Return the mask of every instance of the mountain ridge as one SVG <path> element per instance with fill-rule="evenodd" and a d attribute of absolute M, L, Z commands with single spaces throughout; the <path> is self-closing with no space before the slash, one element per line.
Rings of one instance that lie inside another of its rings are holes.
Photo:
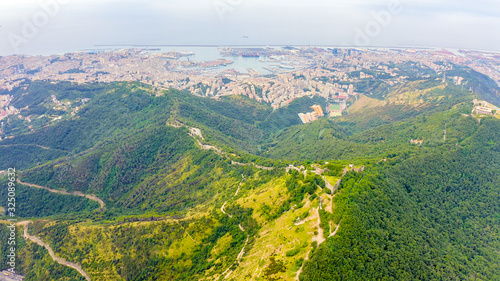
<path fill-rule="evenodd" d="M 204 99 L 174 90 L 166 91 L 161 95 L 146 86 L 135 83 L 114 83 L 107 85 L 88 85 L 94 91 L 91 100 L 74 115 L 45 127 L 1 141 L 2 145 L 39 145 L 52 149 L 45 154 L 30 150 L 23 152 L 33 161 L 22 164 L 20 180 L 57 190 L 94 194 L 106 204 L 106 210 L 95 212 L 96 203 L 81 197 L 64 199 L 81 201 L 81 208 L 46 211 L 43 200 L 54 200 L 62 195 L 27 188 L 24 192 L 34 198 L 41 198 L 23 218 L 33 220 L 30 232 L 49 244 L 60 257 L 80 264 L 93 280 L 232 280 L 327 280 L 385 278 L 465 278 L 473 275 L 484 280 L 499 276 L 495 260 L 498 256 L 493 250 L 500 238 L 496 229 L 495 176 L 499 119 L 471 114 L 473 95 L 459 87 L 417 82 L 395 90 L 374 107 L 368 103 L 356 105 L 360 109 L 335 119 L 322 118 L 309 124 L 301 124 L 297 113 L 325 99 L 304 97 L 277 111 L 244 97 L 227 97 L 220 100 Z M 487 241 L 476 236 L 470 241 L 475 247 L 459 248 L 465 241 L 458 224 L 445 219 L 462 217 L 461 221 L 472 221 L 464 233 L 489 228 Z M 21 263 L 21 272 L 31 276 L 47 267 L 33 258 Z M 486 207 L 493 215 L 477 211 L 462 211 L 446 192 L 455 192 L 463 204 Z M 447 263 L 438 240 L 449 245 L 451 259 L 458 261 L 471 255 L 479 257 L 462 265 Z M 58 85 L 38 82 L 37 87 L 47 87 L 57 96 Z M 435 223 L 421 224 L 425 220 L 442 221 L 450 226 L 448 231 Z M 453 181 L 445 182 L 439 168 L 448 170 Z M 425 265 L 419 263 L 418 269 L 408 269 L 420 257 L 425 257 Z M 28 243 L 21 248 L 22 256 L 29 257 L 31 247 Z M 437 240 L 427 241 L 422 233 L 437 235 Z M 66 273 L 54 274 L 54 280 L 64 280 Z M 475 163 L 464 170 L 456 162 L 463 163 Z M 414 244 L 426 241 L 429 251 Z M 434 270 L 429 264 L 443 266 L 446 270 Z M 55 153 L 56 149 L 70 148 L 71 152 Z M 446 234 L 455 237 L 460 243 L 445 239 Z M 434 215 L 430 210 L 445 214 L 444 219 Z M 339 272 L 331 272 L 331 263 L 339 267 Z M 477 191 L 480 196 L 469 196 L 469 189 Z M 414 253 L 409 262 L 402 253 Z M 407 223 L 414 232 L 401 230 Z M 87 94 L 86 85 L 80 85 L 81 92 Z M 477 182 L 483 189 L 473 188 L 472 182 Z M 390 100 L 398 94 L 405 99 Z M 481 266 L 491 266 L 491 270 L 482 270 Z M 339 252 L 346 262 L 338 261 Z M 13 155 L 3 154 L 0 158 L 5 159 Z M 401 241 L 411 241 L 408 247 Z M 484 180 L 477 173 L 485 173 Z M 359 257 L 363 262 L 353 262 Z"/>

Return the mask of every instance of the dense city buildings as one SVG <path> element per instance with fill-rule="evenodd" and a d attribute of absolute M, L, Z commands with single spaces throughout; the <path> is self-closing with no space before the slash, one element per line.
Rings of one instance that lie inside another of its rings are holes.
<path fill-rule="evenodd" d="M 471 85 L 463 85 L 464 78 L 459 75 L 462 67 L 467 67 L 488 76 L 498 84 L 500 80 L 500 54 L 475 51 L 455 51 L 427 49 L 362 49 L 342 48 L 288 47 L 283 48 L 219 48 L 220 55 L 228 58 L 205 61 L 196 61 L 188 60 L 194 53 L 182 52 L 154 53 L 146 49 L 125 49 L 108 51 L 75 52 L 62 55 L 42 56 L 15 55 L 0 57 L 0 89 L 11 90 L 16 87 L 22 87 L 24 79 L 67 81 L 79 83 L 123 81 L 139 81 L 153 86 L 161 95 L 161 90 L 172 88 L 187 91 L 195 95 L 216 98 L 229 95 L 243 95 L 261 102 L 269 103 L 276 109 L 287 105 L 295 99 L 305 96 L 320 96 L 328 100 L 329 105 L 326 109 L 327 116 L 339 116 L 360 94 L 371 95 L 370 89 L 376 80 L 380 87 L 390 87 L 418 77 L 411 77 L 414 72 L 423 79 L 437 74 L 443 83 L 450 83 L 474 90 Z M 223 66 L 231 66 L 234 57 L 241 59 L 259 57 L 260 61 L 271 63 L 264 68 L 273 74 L 265 74 L 251 68 L 244 73 L 231 69 L 219 69 Z M 0 95 L 0 120 L 9 115 L 22 113 L 22 109 L 9 107 L 9 95 Z M 445 72 L 457 70 L 457 75 L 447 77 Z M 61 108 L 66 105 L 58 104 Z"/>

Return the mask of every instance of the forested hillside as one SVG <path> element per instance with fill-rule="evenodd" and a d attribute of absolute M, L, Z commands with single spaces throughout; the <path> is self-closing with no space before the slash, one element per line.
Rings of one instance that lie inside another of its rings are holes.
<path fill-rule="evenodd" d="M 342 221 L 341 231 L 316 250 L 311 261 L 307 262 L 301 280 L 484 280 L 494 280 L 500 277 L 500 257 L 497 250 L 500 245 L 500 202 L 499 182 L 500 160 L 500 122 L 496 120 L 484 120 L 475 135 L 459 144 L 455 150 L 443 152 L 433 152 L 406 160 L 383 163 L 361 174 L 346 175 L 334 203 L 343 206 L 343 212 L 335 218 Z"/>
<path fill-rule="evenodd" d="M 10 116 L 0 144 L 0 171 L 14 166 L 18 169 L 16 197 L 18 226 L 19 272 L 27 276 L 25 280 L 84 280 L 77 271 L 54 262 L 45 248 L 22 238 L 22 231 L 29 225 L 29 234 L 47 243 L 58 257 L 81 267 L 94 280 L 459 280 L 495 280 L 500 278 L 500 142 L 500 120 L 493 117 L 471 115 L 472 100 L 478 96 L 461 87 L 439 83 L 434 75 L 427 79 L 401 65 L 411 79 L 392 88 L 381 84 L 359 85 L 366 93 L 357 97 L 344 115 L 302 124 L 296 113 L 309 111 L 314 103 L 326 108 L 327 99 L 303 97 L 278 110 L 243 96 L 230 96 L 218 99 L 203 98 L 174 90 L 160 90 L 139 83 L 81 84 L 43 81 L 31 82 L 10 92 L 25 118 Z M 0 215 L 6 220 L 7 203 L 4 199 L 0 204 Z M 0 223 L 0 237 L 7 237 L 10 231 Z M 8 267 L 5 257 L 0 264 L 0 271 Z M 0 196 L 6 199 L 8 190 L 2 189 Z M 2 244 L 2 257 L 8 249 Z"/>

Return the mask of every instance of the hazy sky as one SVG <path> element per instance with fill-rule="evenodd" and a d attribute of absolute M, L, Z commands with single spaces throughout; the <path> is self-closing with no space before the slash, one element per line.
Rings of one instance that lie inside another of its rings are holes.
<path fill-rule="evenodd" d="M 95 48 L 95 45 L 110 44 L 227 44 L 291 45 L 402 46 L 426 46 L 491 50 L 500 51 L 500 0 L 478 0 L 474 1 L 452 0 L 312 0 L 305 1 L 291 0 L 54 0 L 0 0 L 0 56 L 14 53 L 37 54 L 49 54 Z"/>

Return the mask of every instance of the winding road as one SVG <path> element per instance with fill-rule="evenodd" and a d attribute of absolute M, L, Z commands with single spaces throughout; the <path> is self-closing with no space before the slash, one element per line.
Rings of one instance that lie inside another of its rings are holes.
<path fill-rule="evenodd" d="M 0 145 L 0 147 L 6 147 L 23 146 L 33 146 L 41 148 L 45 150 L 56 150 L 68 152 L 69 151 L 55 148 L 46 147 L 41 145 L 33 144 L 11 144 L 7 145 Z"/>
<path fill-rule="evenodd" d="M 258 165 L 254 163 L 243 163 L 237 162 L 229 158 L 223 150 L 215 146 L 204 144 L 198 139 L 198 136 L 201 140 L 205 140 L 200 129 L 195 127 L 191 127 L 187 126 L 176 120 L 173 122 L 167 123 L 167 125 L 177 128 L 181 127 L 185 127 L 189 129 L 189 135 L 195 139 L 199 147 L 203 150 L 212 150 L 216 152 L 219 156 L 224 157 L 230 160 L 232 165 L 243 166 L 252 166 L 258 169 L 270 171 L 275 169 L 275 167 L 269 167 Z"/>
<path fill-rule="evenodd" d="M 75 263 L 69 262 L 61 258 L 56 256 L 52 248 L 46 243 L 42 241 L 39 237 L 35 236 L 29 235 L 28 231 L 28 227 L 31 222 L 32 221 L 24 221 L 17 224 L 18 225 L 24 225 L 24 231 L 23 236 L 26 240 L 30 240 L 39 245 L 47 249 L 49 253 L 53 260 L 60 264 L 74 269 L 78 271 L 81 275 L 85 277 L 86 280 L 91 281 L 91 279 L 89 275 L 82 269 L 80 265 Z"/>
<path fill-rule="evenodd" d="M 28 231 L 28 227 L 31 221 L 24 221 L 16 224 L 24 226 L 24 231 L 23 236 L 26 240 L 30 240 L 39 245 L 47 249 L 49 253 L 53 260 L 62 265 L 72 268 L 76 270 L 89 281 L 91 280 L 89 275 L 82 269 L 80 265 L 75 263 L 69 262 L 61 258 L 56 256 L 52 248 L 46 243 L 42 241 L 39 237 L 35 236 L 29 235 Z M 72 192 L 72 193 L 62 190 L 58 190 L 52 189 L 47 187 L 29 183 L 22 182 L 18 177 L 16 181 L 20 184 L 28 186 L 35 188 L 44 189 L 50 192 L 60 194 L 77 196 L 84 197 L 97 202 L 100 206 L 98 210 L 102 212 L 105 208 L 105 204 L 103 200 L 99 198 L 94 195 L 84 194 L 80 192 Z"/>
<path fill-rule="evenodd" d="M 36 188 L 43 189 L 44 189 L 50 192 L 55 193 L 67 195 L 72 195 L 76 196 L 85 197 L 91 200 L 98 202 L 100 206 L 99 211 L 103 211 L 105 208 L 105 204 L 103 200 L 99 198 L 94 195 L 85 194 L 76 191 L 71 193 L 63 190 L 59 190 L 51 189 L 47 187 L 29 183 L 22 182 L 18 177 L 16 181 L 20 184 Z"/>

